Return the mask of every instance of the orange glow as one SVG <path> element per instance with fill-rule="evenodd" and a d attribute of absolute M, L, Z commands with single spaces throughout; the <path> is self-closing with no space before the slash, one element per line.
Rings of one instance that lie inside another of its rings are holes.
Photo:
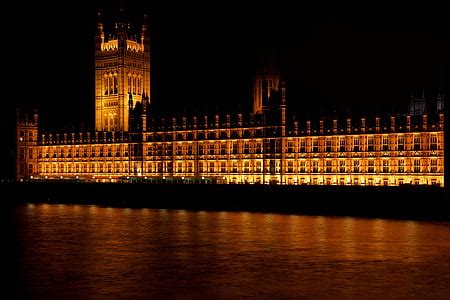
<path fill-rule="evenodd" d="M 402 117 L 388 116 L 385 120 L 377 115 L 373 126 L 369 126 L 370 120 L 362 117 L 357 127 L 349 116 L 341 125 L 335 117 L 327 126 L 323 119 L 315 123 L 310 120 L 302 120 L 306 128 L 301 127 L 298 120 L 289 125 L 286 121 L 285 85 L 280 80 L 279 72 L 274 69 L 266 70 L 255 78 L 253 115 L 248 118 L 241 113 L 236 115 L 192 117 L 189 121 L 185 115 L 178 121 L 175 117 L 161 126 L 149 128 L 146 122 L 147 114 L 141 113 L 139 130 L 133 128 L 131 112 L 138 102 L 144 112 L 145 95 L 150 95 L 150 50 L 144 27 L 140 40 L 120 40 L 113 35 L 105 42 L 102 24 L 98 24 L 99 34 L 96 46 L 95 61 L 95 132 L 39 134 L 37 114 L 17 123 L 17 180 L 72 180 L 102 182 L 128 182 L 133 181 L 177 183 L 260 184 L 307 185 L 399 186 L 404 184 L 444 186 L 444 113 L 438 112 L 438 118 L 430 118 L 424 114 L 419 122 L 408 115 Z M 268 99 L 281 94 L 276 110 L 269 112 Z M 279 114 L 274 124 L 264 122 L 273 114 Z M 115 50 L 119 47 L 126 47 L 126 54 Z"/>

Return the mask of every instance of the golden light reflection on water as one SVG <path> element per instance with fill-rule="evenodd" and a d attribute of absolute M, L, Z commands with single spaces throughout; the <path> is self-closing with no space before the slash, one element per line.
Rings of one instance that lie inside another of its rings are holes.
<path fill-rule="evenodd" d="M 72 205 L 44 205 L 17 207 L 17 219 L 20 224 L 19 249 L 25 284 L 33 295 L 42 296 L 50 291 L 58 297 L 78 296 L 81 290 L 88 297 L 118 295 L 126 297 L 181 297 L 187 295 L 203 298 L 207 296 L 242 297 L 296 297 L 307 296 L 328 297 L 332 295 L 340 297 L 371 295 L 383 295 L 426 297 L 442 296 L 439 291 L 447 289 L 450 276 L 450 227 L 448 223 L 439 223 L 369 219 L 284 215 L 255 213 L 136 209 Z"/>
<path fill-rule="evenodd" d="M 406 247 L 408 256 L 406 257 L 410 260 L 415 260 L 417 257 L 417 248 L 418 244 L 417 233 L 417 223 L 415 222 L 409 221 L 404 223 L 405 228 L 406 226 L 405 231 Z"/>
<path fill-rule="evenodd" d="M 97 207 L 95 205 L 91 205 L 90 207 L 89 205 L 89 211 L 91 214 L 95 214 L 97 211 Z"/>
<path fill-rule="evenodd" d="M 317 245 L 317 246 L 322 252 L 324 249 L 326 244 L 327 228 L 327 223 L 325 218 L 321 216 L 319 216 L 315 218 L 315 227 L 314 225 L 313 230 L 315 237 L 315 241 Z M 298 217 L 297 220 L 299 219 Z"/>
<path fill-rule="evenodd" d="M 354 218 L 347 217 L 343 219 L 343 244 L 342 242 L 343 247 L 342 252 L 345 259 L 350 260 L 354 259 L 355 256 L 357 251 L 356 246 L 357 239 L 354 233 Z"/>

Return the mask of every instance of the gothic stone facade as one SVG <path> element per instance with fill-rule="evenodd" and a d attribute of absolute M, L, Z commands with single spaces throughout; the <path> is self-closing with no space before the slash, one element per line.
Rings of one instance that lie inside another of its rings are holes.
<path fill-rule="evenodd" d="M 439 108 L 432 113 L 426 111 L 394 115 L 352 118 L 322 117 L 316 120 L 298 120 L 287 115 L 285 89 L 278 73 L 272 67 L 262 69 L 255 78 L 253 112 L 249 114 L 193 116 L 154 120 L 150 119 L 150 58 L 148 28 L 143 25 L 140 40 L 131 37 L 129 24 L 120 17 L 116 27 L 116 35 L 105 40 L 102 22 L 98 22 L 96 41 L 96 106 L 95 131 L 59 132 L 43 132 L 38 125 L 38 114 L 28 117 L 17 116 L 17 180 L 76 180 L 102 182 L 114 182 L 136 180 L 154 182 L 272 184 L 347 185 L 384 185 L 395 186 L 405 184 L 444 185 L 444 113 Z"/>

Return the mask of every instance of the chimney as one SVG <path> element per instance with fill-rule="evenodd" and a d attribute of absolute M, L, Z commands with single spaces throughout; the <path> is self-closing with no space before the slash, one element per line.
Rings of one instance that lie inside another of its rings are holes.
<path fill-rule="evenodd" d="M 172 120 L 172 130 L 175 130 L 173 131 L 177 130 L 177 122 L 175 117 L 173 117 Z"/>
<path fill-rule="evenodd" d="M 38 122 L 38 113 L 36 109 L 34 110 L 33 119 L 34 123 L 37 124 Z"/>
<path fill-rule="evenodd" d="M 215 128 L 219 128 L 219 115 L 216 114 L 215 117 Z"/>
<path fill-rule="evenodd" d="M 429 130 L 428 129 L 427 122 L 428 124 L 427 119 L 427 115 L 425 114 L 423 115 L 422 116 L 422 129 L 425 131 Z"/>
<path fill-rule="evenodd" d="M 255 123 L 254 116 L 256 115 L 254 113 L 250 113 L 250 126 L 253 127 L 254 127 Z"/>
<path fill-rule="evenodd" d="M 395 123 L 395 116 L 391 116 L 390 119 L 390 127 L 392 128 L 390 128 L 392 132 L 395 132 L 396 129 L 395 126 L 396 128 Z"/>
<path fill-rule="evenodd" d="M 193 129 L 196 130 L 197 128 L 197 117 L 195 116 L 193 116 Z"/>
<path fill-rule="evenodd" d="M 333 126 L 332 131 L 333 129 L 333 134 L 337 134 L 338 130 L 338 121 L 336 117 L 334 117 L 333 120 Z"/>
<path fill-rule="evenodd" d="M 375 123 L 376 132 L 380 132 L 380 117 L 378 116 L 376 116 L 375 121 L 376 125 Z"/>

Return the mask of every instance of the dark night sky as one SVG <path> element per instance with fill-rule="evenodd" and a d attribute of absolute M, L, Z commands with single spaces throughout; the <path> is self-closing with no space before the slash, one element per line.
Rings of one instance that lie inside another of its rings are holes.
<path fill-rule="evenodd" d="M 386 3 L 332 4 L 321 2 L 317 4 L 281 5 L 276 1 L 244 5 L 236 1 L 209 4 L 175 3 L 159 5 L 157 1 L 125 1 L 125 8 L 133 23 L 141 20 L 143 13 L 151 11 L 152 57 L 152 102 L 167 111 L 201 111 L 205 109 L 223 109 L 234 108 L 241 104 L 244 109 L 251 104 L 251 84 L 255 69 L 256 54 L 265 48 L 274 48 L 278 50 L 288 89 L 288 103 L 291 110 L 350 109 L 374 109 L 377 105 L 402 107 L 406 104 L 412 89 L 424 88 L 428 97 L 435 96 L 439 88 L 445 87 L 445 75 L 450 64 L 450 19 L 444 7 L 396 5 Z M 46 125 L 52 127 L 92 125 L 93 111 L 93 89 L 94 35 L 97 10 L 102 10 L 105 22 L 113 19 L 120 1 L 69 1 L 54 3 L 16 1 L 10 9 L 12 19 L 2 26 L 11 47 L 6 50 L 14 63 L 8 64 L 11 82 L 7 85 L 7 114 L 1 121 L 1 126 L 11 132 L 15 105 L 37 106 Z M 8 165 L 2 161 L 2 171 Z"/>

